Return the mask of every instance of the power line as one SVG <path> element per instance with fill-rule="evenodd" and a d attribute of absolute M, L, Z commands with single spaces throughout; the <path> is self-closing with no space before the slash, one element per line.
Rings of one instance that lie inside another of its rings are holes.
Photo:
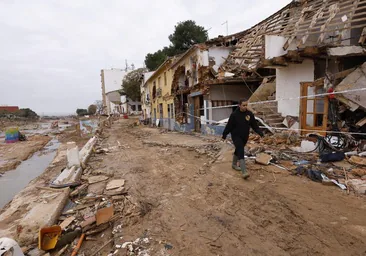
<path fill-rule="evenodd" d="M 333 91 L 335 92 L 317 94 L 304 96 L 295 97 L 287 98 L 283 98 L 274 100 L 270 100 L 257 102 L 248 103 L 248 105 L 255 105 L 262 104 L 273 103 L 281 101 L 294 100 L 308 98 L 323 97 L 321 96 L 335 95 L 347 93 L 359 92 L 366 91 L 366 88 L 358 88 L 360 89 L 355 89 L 340 91 Z M 213 109 L 230 108 L 235 107 L 238 105 L 236 104 L 234 105 L 228 105 L 216 107 L 209 107 L 205 109 Z"/>
<path fill-rule="evenodd" d="M 323 132 L 331 134 L 342 134 L 355 135 L 359 135 L 366 136 L 366 134 L 365 133 L 349 132 L 336 131 L 320 130 L 301 129 L 293 128 L 284 128 L 268 126 L 259 126 L 259 128 L 268 129 L 278 130 L 289 131 L 297 131 L 301 132 L 301 131 L 318 133 Z M 206 119 L 202 119 L 201 117 L 195 116 L 186 112 L 181 112 L 175 115 L 179 116 L 181 114 L 187 114 L 187 115 L 198 119 L 207 123 L 214 123 L 218 124 L 218 121 Z"/>

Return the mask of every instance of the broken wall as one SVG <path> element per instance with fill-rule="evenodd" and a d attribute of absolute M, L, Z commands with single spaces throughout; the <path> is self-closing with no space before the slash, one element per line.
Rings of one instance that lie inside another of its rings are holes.
<path fill-rule="evenodd" d="M 329 59 L 328 61 L 324 59 L 318 59 L 314 61 L 315 71 L 315 79 L 322 78 L 326 76 L 326 72 L 333 74 L 340 72 L 338 61 L 335 59 Z"/>
<path fill-rule="evenodd" d="M 229 105 L 234 104 L 231 102 L 235 102 L 235 104 L 242 98 L 249 99 L 251 93 L 249 89 L 245 85 L 241 84 L 235 85 L 210 85 L 210 95 L 209 99 L 211 102 L 216 101 L 226 101 L 225 105 Z M 208 118 L 215 121 L 220 121 L 220 120 L 228 118 L 232 112 L 234 108 L 221 108 L 219 109 L 212 109 L 212 115 Z"/>
<path fill-rule="evenodd" d="M 254 92 L 249 99 L 250 104 L 251 103 L 256 102 L 267 101 L 269 96 L 273 95 L 276 91 L 276 81 L 273 79 L 264 78 L 262 83 Z M 264 104 L 259 104 L 255 106 L 266 105 Z"/>
<path fill-rule="evenodd" d="M 107 96 L 110 102 L 119 103 L 121 102 L 121 96 L 119 92 L 118 91 L 115 91 L 107 93 Z"/>
<path fill-rule="evenodd" d="M 229 55 L 232 50 L 232 48 L 222 47 L 210 47 L 208 51 L 209 59 L 213 60 L 215 64 L 214 63 L 213 68 L 217 73 L 219 68 L 224 62 Z"/>
<path fill-rule="evenodd" d="M 296 49 L 296 46 L 292 47 L 290 47 L 286 50 L 283 49 L 284 44 L 287 42 L 288 38 L 282 36 L 274 35 L 265 35 L 265 59 L 271 59 L 277 57 L 282 56 L 288 53 L 288 50 L 292 50 Z"/>
<path fill-rule="evenodd" d="M 336 87 L 336 91 L 342 91 L 358 89 L 366 88 L 366 63 L 364 63 L 361 67 L 357 69 L 349 75 Z M 366 109 L 366 91 L 360 91 L 358 92 L 354 92 L 344 93 L 343 96 L 348 99 L 360 106 L 361 106 Z"/>
<path fill-rule="evenodd" d="M 236 45 L 236 49 L 232 52 L 223 68 L 229 72 L 235 72 L 250 71 L 258 69 L 262 65 L 261 61 L 267 54 L 267 57 L 281 54 L 285 50 L 293 49 L 294 44 L 298 49 L 302 49 L 308 46 L 336 46 L 334 45 L 343 46 L 353 44 L 358 44 L 358 40 L 362 34 L 362 30 L 365 26 L 365 22 L 364 18 L 366 14 L 365 2 L 360 0 L 311 0 L 307 1 L 293 1 L 285 7 L 248 30 L 244 34 Z M 264 44 L 271 49 L 271 54 L 263 52 Z M 269 37 L 267 35 L 275 35 L 283 37 L 281 38 Z M 287 40 L 281 47 L 276 47 L 283 43 L 283 38 Z M 265 37 L 271 41 L 265 42 Z"/>
<path fill-rule="evenodd" d="M 314 82 L 314 64 L 313 60 L 306 59 L 303 63 L 299 64 L 289 64 L 289 66 L 285 68 L 278 68 L 276 71 L 276 100 L 278 100 L 278 112 L 285 116 L 289 115 L 298 117 L 300 114 L 300 99 L 288 100 L 280 100 L 285 99 L 297 97 L 300 97 L 300 82 Z"/>

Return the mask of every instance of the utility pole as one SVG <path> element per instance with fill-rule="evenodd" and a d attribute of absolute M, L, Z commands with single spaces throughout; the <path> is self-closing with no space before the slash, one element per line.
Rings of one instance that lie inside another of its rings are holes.
<path fill-rule="evenodd" d="M 125 70 L 127 73 L 128 69 L 128 63 L 126 58 L 125 62 L 126 66 Z"/>
<path fill-rule="evenodd" d="M 226 31 L 227 37 L 229 35 L 228 26 L 228 20 L 225 21 L 225 22 L 220 25 L 222 25 L 226 24 Z"/>

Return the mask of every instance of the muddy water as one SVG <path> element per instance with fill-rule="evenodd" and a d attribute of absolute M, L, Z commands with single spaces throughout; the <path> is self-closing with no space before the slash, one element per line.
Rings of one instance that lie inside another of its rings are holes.
<path fill-rule="evenodd" d="M 59 144 L 58 140 L 51 140 L 49 144 L 42 150 L 36 153 L 30 158 L 19 165 L 15 170 L 6 172 L 0 179 L 0 209 L 10 202 L 14 196 L 22 190 L 32 180 L 42 174 L 52 161 L 56 154 Z"/>

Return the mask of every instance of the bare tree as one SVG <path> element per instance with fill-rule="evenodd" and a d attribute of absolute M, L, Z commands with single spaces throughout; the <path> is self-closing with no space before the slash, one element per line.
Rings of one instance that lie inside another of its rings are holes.
<path fill-rule="evenodd" d="M 95 104 L 97 108 L 97 112 L 96 113 L 98 114 L 102 114 L 103 112 L 103 102 L 100 100 L 96 100 L 94 104 L 94 106 Z"/>

